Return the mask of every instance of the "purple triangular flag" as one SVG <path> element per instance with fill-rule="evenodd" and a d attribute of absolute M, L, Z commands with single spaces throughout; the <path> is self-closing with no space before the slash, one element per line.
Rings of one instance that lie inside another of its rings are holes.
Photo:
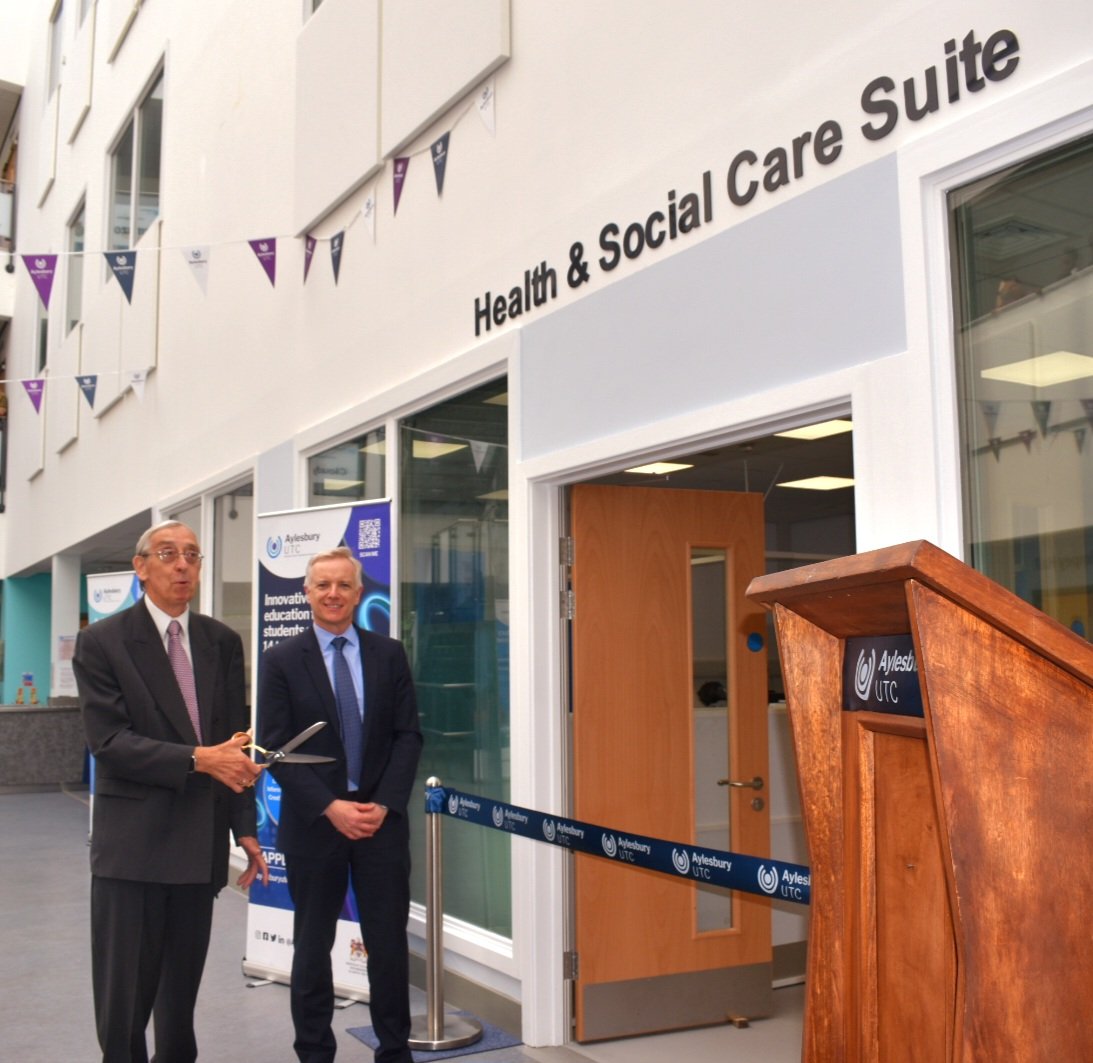
<path fill-rule="evenodd" d="M 57 254 L 40 254 L 38 255 L 23 255 L 22 258 L 41 299 L 44 307 L 48 310 L 52 287 L 56 269 Z"/>
<path fill-rule="evenodd" d="M 394 163 L 394 173 L 393 177 L 394 195 L 394 213 L 397 214 L 399 204 L 410 160 L 409 156 L 395 158 Z"/>
<path fill-rule="evenodd" d="M 999 460 L 1000 452 L 1002 441 L 1000 437 L 991 437 L 989 441 L 989 445 L 992 453 L 996 460 Z"/>
<path fill-rule="evenodd" d="M 45 380 L 42 377 L 37 379 L 24 380 L 23 384 L 27 394 L 34 407 L 36 412 L 40 412 Z"/>
<path fill-rule="evenodd" d="M 433 163 L 438 196 L 442 195 L 450 137 L 450 131 L 445 133 L 431 145 L 430 151 Z"/>
<path fill-rule="evenodd" d="M 307 235 L 305 239 L 304 279 L 305 284 L 306 283 L 310 269 L 317 240 L 313 235 Z"/>
<path fill-rule="evenodd" d="M 89 405 L 93 410 L 97 383 L 97 375 L 78 375 L 76 378 L 77 382 Z"/>
<path fill-rule="evenodd" d="M 333 272 L 335 283 L 337 285 L 339 277 L 344 238 L 344 229 L 333 236 L 331 240 L 331 256 Z"/>
<path fill-rule="evenodd" d="M 265 239 L 250 240 L 249 243 L 260 263 L 263 267 L 272 285 L 275 286 L 276 263 L 276 238 L 267 238 Z"/>
<path fill-rule="evenodd" d="M 114 274 L 126 297 L 127 301 L 131 304 L 136 260 L 136 251 L 129 250 L 114 252 L 103 252 Z"/>
<path fill-rule="evenodd" d="M 1027 451 L 1031 451 L 1031 443 L 1035 436 L 1035 431 L 1029 429 L 1018 432 L 1018 437 L 1025 446 Z"/>

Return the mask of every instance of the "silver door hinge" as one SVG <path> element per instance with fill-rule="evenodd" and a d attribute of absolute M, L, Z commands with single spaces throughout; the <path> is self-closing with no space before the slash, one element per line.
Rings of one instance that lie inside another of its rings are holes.
<path fill-rule="evenodd" d="M 563 619 L 569 621 L 573 621 L 575 610 L 575 597 L 572 588 L 564 588 L 561 594 L 561 614 Z"/>
<path fill-rule="evenodd" d="M 578 953 L 575 951 L 567 951 L 563 953 L 563 979 L 576 981 L 578 977 Z"/>
<path fill-rule="evenodd" d="M 573 540 L 571 536 L 565 536 L 560 539 L 560 556 L 562 565 L 568 568 L 573 566 L 574 551 Z"/>

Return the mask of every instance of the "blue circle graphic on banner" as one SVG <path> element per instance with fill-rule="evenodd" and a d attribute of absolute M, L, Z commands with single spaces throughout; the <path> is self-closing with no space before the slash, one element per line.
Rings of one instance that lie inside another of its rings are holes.
<path fill-rule="evenodd" d="M 758 652 L 763 649 L 765 642 L 763 636 L 757 632 L 753 632 L 747 636 L 747 648 L 752 652 Z"/>

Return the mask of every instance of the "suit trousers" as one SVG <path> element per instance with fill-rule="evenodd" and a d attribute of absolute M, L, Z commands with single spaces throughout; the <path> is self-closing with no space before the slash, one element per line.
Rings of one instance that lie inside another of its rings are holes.
<path fill-rule="evenodd" d="M 375 1054 L 376 1063 L 412 1063 L 408 1042 L 410 1027 L 408 948 L 406 931 L 409 909 L 410 860 L 407 823 L 402 817 L 391 815 L 374 837 L 353 842 L 345 839 L 334 854 L 324 857 L 303 857 L 286 854 L 287 881 L 294 908 L 294 951 L 291 975 L 290 1002 L 296 1037 L 294 1045 L 300 1063 L 331 1063 L 337 1048 L 331 1024 L 334 1002 L 331 950 L 335 941 L 337 923 L 351 883 L 367 958 L 372 1026 L 380 1044 Z"/>
<path fill-rule="evenodd" d="M 197 1057 L 193 1016 L 209 943 L 215 892 L 210 884 L 169 885 L 91 876 L 92 977 L 96 1025 L 104 1063 L 147 1063 L 146 1029 L 150 1017 L 154 1017 L 155 1063 L 192 1063 Z"/>

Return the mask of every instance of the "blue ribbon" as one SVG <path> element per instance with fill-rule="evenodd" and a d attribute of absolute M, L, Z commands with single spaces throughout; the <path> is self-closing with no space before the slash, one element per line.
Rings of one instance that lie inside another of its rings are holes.
<path fill-rule="evenodd" d="M 426 814 L 443 814 L 507 833 L 636 867 L 712 885 L 803 904 L 810 902 L 810 868 L 802 865 L 631 834 L 559 816 L 555 816 L 444 787 L 426 787 Z"/>

